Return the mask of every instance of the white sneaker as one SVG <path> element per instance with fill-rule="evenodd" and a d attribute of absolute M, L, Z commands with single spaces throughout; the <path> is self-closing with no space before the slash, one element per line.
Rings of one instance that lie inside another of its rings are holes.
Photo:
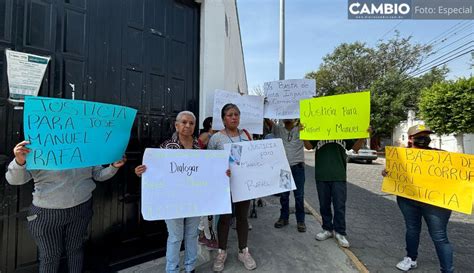
<path fill-rule="evenodd" d="M 213 265 L 213 271 L 216 272 L 220 272 L 224 269 L 224 265 L 227 257 L 227 253 L 225 250 L 219 249 L 218 248 L 218 252 L 215 258 Z"/>
<path fill-rule="evenodd" d="M 255 261 L 249 252 L 248 247 L 247 247 L 238 253 L 238 259 L 243 263 L 245 268 L 248 270 L 252 270 L 256 268 L 257 266 Z"/>
<path fill-rule="evenodd" d="M 406 271 L 417 267 L 417 261 L 411 261 L 413 260 L 409 257 L 404 257 L 402 261 L 399 262 L 396 266 L 399 270 Z"/>
<path fill-rule="evenodd" d="M 251 223 L 249 221 L 248 223 L 248 230 L 252 230 L 253 227 Z"/>
<path fill-rule="evenodd" d="M 350 245 L 348 241 L 345 236 L 338 233 L 337 232 L 335 236 L 338 243 L 341 247 L 343 247 L 348 248 Z"/>
<path fill-rule="evenodd" d="M 323 230 L 323 231 L 317 234 L 316 236 L 316 240 L 321 241 L 323 241 L 329 238 L 333 237 L 333 233 L 329 231 L 325 230 Z"/>

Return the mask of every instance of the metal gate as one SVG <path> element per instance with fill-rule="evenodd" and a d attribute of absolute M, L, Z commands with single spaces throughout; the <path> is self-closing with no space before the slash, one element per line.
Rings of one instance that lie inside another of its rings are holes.
<path fill-rule="evenodd" d="M 140 184 L 133 172 L 134 166 L 139 165 L 144 147 L 154 147 L 171 135 L 176 114 L 184 109 L 199 113 L 199 5 L 189 0 L 0 0 L 0 166 L 3 170 L 12 158 L 12 147 L 23 139 L 22 128 L 22 108 L 9 103 L 4 48 L 52 57 L 40 90 L 40 96 L 81 99 L 125 105 L 139 109 L 127 151 L 129 162 L 112 180 L 97 183 L 97 187 L 93 194 L 94 204 L 94 216 L 89 229 L 89 239 L 86 245 L 86 266 L 90 271 L 105 272 L 164 255 L 166 239 L 166 228 L 163 221 L 148 222 L 143 220 L 140 213 Z M 0 272 L 37 272 L 37 249 L 27 229 L 25 216 L 31 202 L 32 182 L 22 186 L 11 186 L 7 184 L 3 174 L 0 178 Z"/>

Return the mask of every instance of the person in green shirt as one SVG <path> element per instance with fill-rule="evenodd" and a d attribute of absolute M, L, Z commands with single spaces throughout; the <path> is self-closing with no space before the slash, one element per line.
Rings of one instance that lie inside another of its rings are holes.
<path fill-rule="evenodd" d="M 353 150 L 357 153 L 364 143 L 365 139 L 359 139 L 357 140 L 330 140 L 304 141 L 304 145 L 306 149 L 315 149 L 315 177 L 317 188 L 320 207 L 320 212 L 323 222 L 322 226 L 323 231 L 317 234 L 316 239 L 322 241 L 335 236 L 340 246 L 345 247 L 351 246 L 346 238 L 345 207 L 347 196 L 347 175 L 346 150 Z M 331 202 L 334 209 L 334 217 L 331 208 Z M 372 132 L 369 127 L 368 132 Z"/>

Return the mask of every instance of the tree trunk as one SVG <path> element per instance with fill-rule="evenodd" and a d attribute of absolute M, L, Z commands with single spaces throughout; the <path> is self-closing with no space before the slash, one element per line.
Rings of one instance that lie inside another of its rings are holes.
<path fill-rule="evenodd" d="M 454 136 L 456 140 L 457 144 L 457 152 L 460 153 L 464 153 L 464 149 L 463 136 L 465 135 L 461 134 L 455 134 Z"/>

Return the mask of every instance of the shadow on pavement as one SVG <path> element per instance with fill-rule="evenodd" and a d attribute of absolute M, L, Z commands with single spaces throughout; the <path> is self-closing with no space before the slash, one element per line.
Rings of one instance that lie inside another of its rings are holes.
<path fill-rule="evenodd" d="M 374 161 L 370 163 L 368 163 L 364 161 L 350 161 L 352 162 L 348 162 L 348 164 L 355 164 L 370 165 L 383 165 L 382 163 L 376 162 Z"/>
<path fill-rule="evenodd" d="M 366 265 L 370 272 L 400 272 L 394 267 L 405 254 L 405 228 L 403 218 L 393 196 L 384 196 L 382 192 L 378 194 L 352 184 L 349 178 L 348 189 L 348 197 L 346 205 L 346 218 L 348 238 L 351 244 L 351 251 Z M 448 235 L 454 249 L 454 260 L 456 272 L 474 272 L 474 223 L 455 222 L 452 217 L 448 227 Z M 417 272 L 439 272 L 439 265 L 436 253 L 424 220 L 420 242 Z M 314 167 L 306 165 L 305 200 L 319 212 L 319 205 L 314 177 Z"/>

